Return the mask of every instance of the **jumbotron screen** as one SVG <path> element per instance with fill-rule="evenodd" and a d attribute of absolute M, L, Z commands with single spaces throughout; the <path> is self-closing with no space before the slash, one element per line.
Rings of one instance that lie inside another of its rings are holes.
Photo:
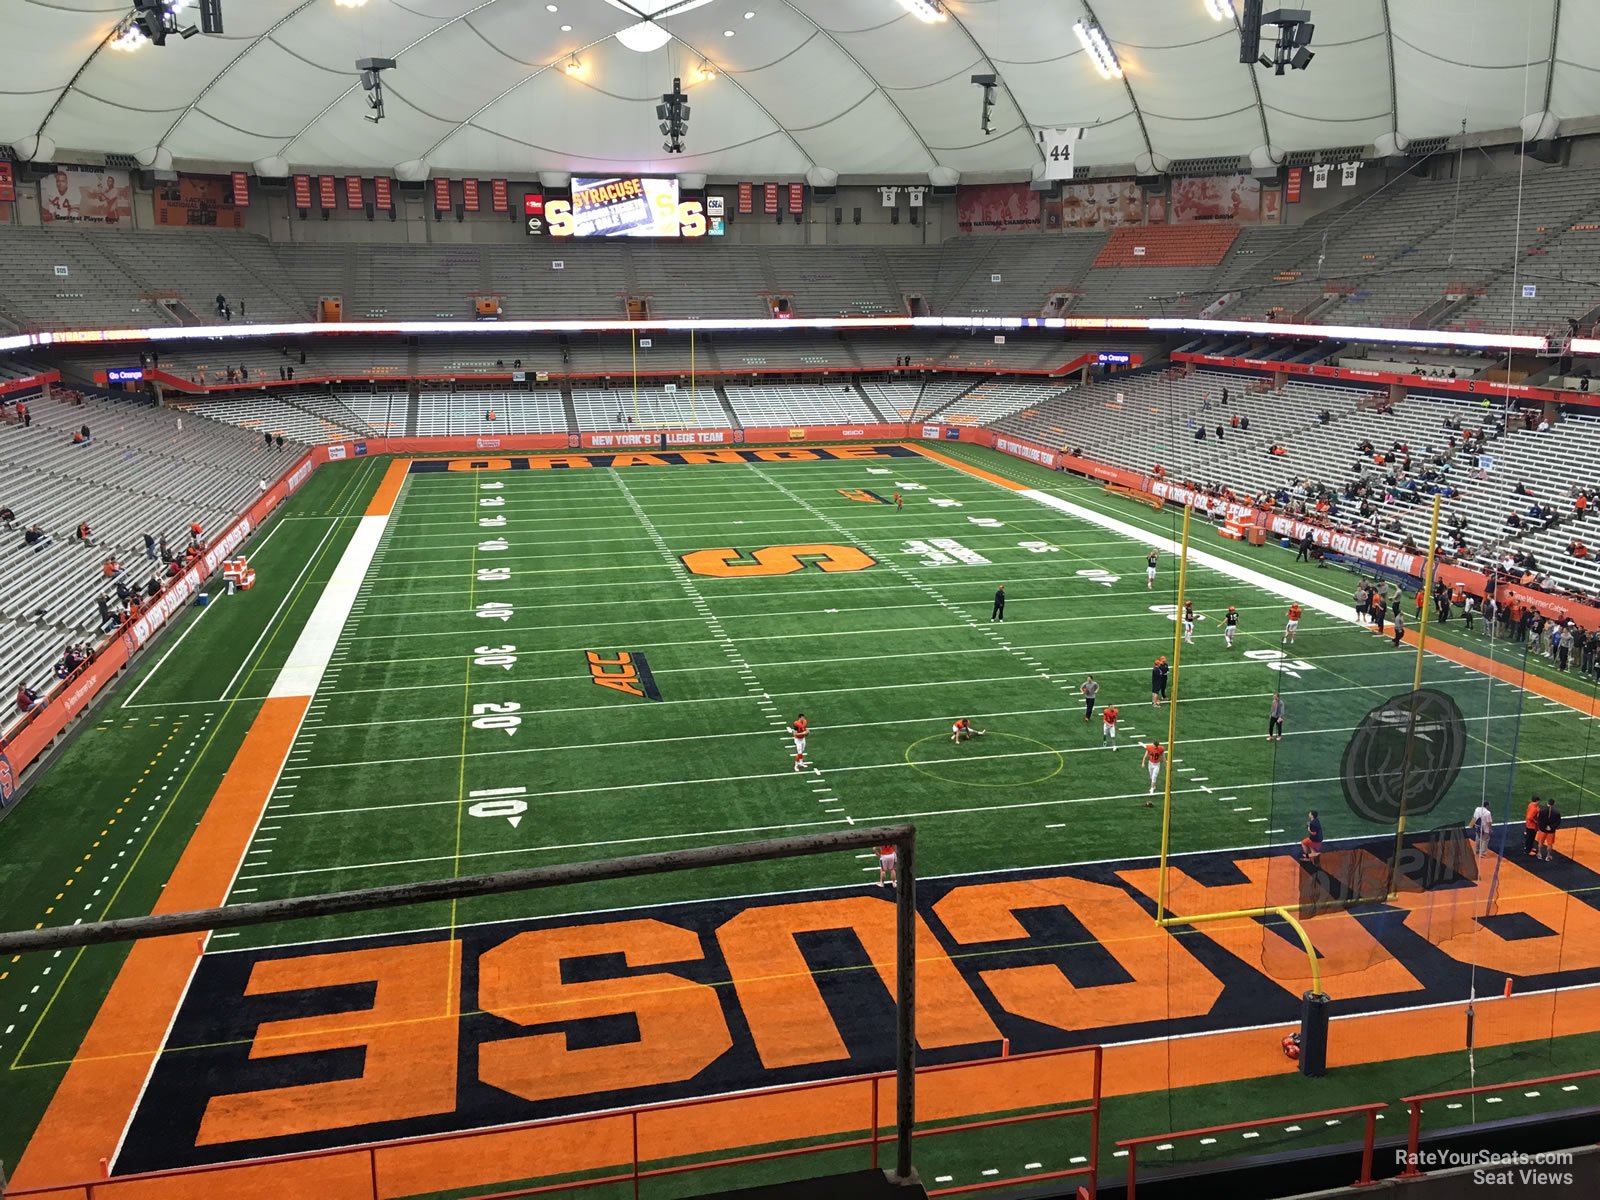
<path fill-rule="evenodd" d="M 655 237 L 675 238 L 680 236 L 678 183 L 676 179 L 638 177 L 572 178 L 572 213 L 575 224 L 574 237 L 604 236 Z"/>

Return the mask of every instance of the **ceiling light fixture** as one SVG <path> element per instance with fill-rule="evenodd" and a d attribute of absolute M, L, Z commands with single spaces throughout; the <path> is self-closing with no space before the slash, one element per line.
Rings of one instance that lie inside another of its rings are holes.
<path fill-rule="evenodd" d="M 151 43 L 150 39 L 131 14 L 120 20 L 114 30 L 109 43 L 111 49 L 119 51 L 135 51 Z"/>
<path fill-rule="evenodd" d="M 707 60 L 703 60 L 696 70 L 696 77 L 697 81 L 706 82 L 713 80 L 717 77 L 717 73 L 714 67 Z"/>
<path fill-rule="evenodd" d="M 899 0 L 902 7 L 909 13 L 924 23 L 934 23 L 944 21 L 946 17 L 937 0 Z"/>
<path fill-rule="evenodd" d="M 1084 50 L 1088 53 L 1101 77 L 1108 80 L 1123 78 L 1123 71 L 1115 53 L 1103 30 L 1095 23 L 1080 21 L 1074 24 L 1073 29 Z"/>
<path fill-rule="evenodd" d="M 1213 20 L 1221 22 L 1225 21 L 1232 22 L 1236 18 L 1232 0 L 1205 0 L 1205 6 L 1208 13 Z"/>
<path fill-rule="evenodd" d="M 353 9 L 364 7 L 368 0 L 335 0 L 335 5 L 342 8 Z"/>
<path fill-rule="evenodd" d="M 581 74 L 583 68 L 581 62 L 575 56 L 571 56 L 566 62 L 564 66 L 565 73 L 569 76 L 576 76 Z"/>

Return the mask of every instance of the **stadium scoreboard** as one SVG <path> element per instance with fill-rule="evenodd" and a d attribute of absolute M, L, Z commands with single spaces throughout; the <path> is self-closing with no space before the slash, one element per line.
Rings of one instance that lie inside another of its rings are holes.
<path fill-rule="evenodd" d="M 708 215 L 708 208 L 721 208 L 720 200 L 681 199 L 677 180 L 642 176 L 573 177 L 570 197 L 551 197 L 529 193 L 523 200 L 527 235 L 576 238 L 623 237 L 686 239 L 722 235 L 723 214 Z"/>

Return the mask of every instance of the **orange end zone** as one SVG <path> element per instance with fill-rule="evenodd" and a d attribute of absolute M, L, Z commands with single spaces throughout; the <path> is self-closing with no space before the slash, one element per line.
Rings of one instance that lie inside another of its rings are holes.
<path fill-rule="evenodd" d="M 47 1186 L 61 1181 L 98 1178 L 102 1161 L 112 1160 L 198 960 L 198 942 L 192 935 L 136 941 L 28 1145 L 11 1181 L 13 1186 Z M 152 912 L 157 914 L 222 906 L 310 702 L 308 696 L 266 699 Z"/>
<path fill-rule="evenodd" d="M 399 458 L 390 462 L 383 478 L 371 499 L 364 513 L 365 516 L 389 516 L 410 468 L 411 459 Z"/>

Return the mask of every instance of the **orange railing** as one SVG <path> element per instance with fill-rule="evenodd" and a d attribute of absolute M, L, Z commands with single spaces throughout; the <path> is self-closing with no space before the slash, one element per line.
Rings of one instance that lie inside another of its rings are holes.
<path fill-rule="evenodd" d="M 894 1144 L 894 1071 L 873 1074 L 608 1112 L 223 1164 L 109 1177 L 99 1180 L 8 1190 L 5 1197 L 39 1200 L 187 1200 L 257 1200 L 286 1195 L 315 1195 L 321 1200 L 389 1200 L 393 1197 L 481 1188 L 478 1200 L 503 1200 L 629 1183 L 636 1198 L 647 1180 L 835 1151 L 864 1149 L 871 1167 L 879 1166 L 879 1147 Z M 1103 1054 L 1097 1045 L 918 1068 L 918 1120 L 936 1122 L 914 1131 L 919 1140 L 1009 1125 L 1068 1117 L 1089 1117 L 1090 1127 L 1085 1165 L 932 1190 L 930 1196 L 982 1191 L 1027 1182 L 1083 1177 L 1091 1197 L 1097 1182 Z M 1033 1111 L 1002 1117 L 971 1112 L 971 1097 L 994 1090 L 1003 1075 L 1005 1093 L 1032 1100 Z M 765 1144 L 804 1141 L 804 1145 L 715 1157 L 748 1145 L 750 1131 L 759 1130 Z M 1087 1076 L 1063 1070 L 1062 1058 L 1089 1056 Z M 509 1180 L 555 1180 L 495 1191 Z"/>
<path fill-rule="evenodd" d="M 1417 1168 L 1422 1110 L 1425 1103 L 1456 1098 L 1600 1077 L 1600 1068 L 1586 1071 L 1494 1084 L 1402 1097 L 1400 1102 L 1409 1106 L 1409 1115 L 1406 1160 L 1399 1177 L 1416 1177 L 1427 1173 Z"/>
<path fill-rule="evenodd" d="M 1371 1185 L 1377 1113 L 1388 1106 L 1384 1103 L 1372 1103 L 1286 1116 L 1279 1116 L 1118 1140 L 1115 1146 L 1127 1151 L 1126 1200 L 1136 1200 L 1137 1149 L 1142 1146 L 1235 1131 L 1257 1129 L 1263 1126 L 1339 1117 L 1356 1113 L 1365 1114 L 1361 1173 L 1352 1186 L 1360 1187 Z"/>

